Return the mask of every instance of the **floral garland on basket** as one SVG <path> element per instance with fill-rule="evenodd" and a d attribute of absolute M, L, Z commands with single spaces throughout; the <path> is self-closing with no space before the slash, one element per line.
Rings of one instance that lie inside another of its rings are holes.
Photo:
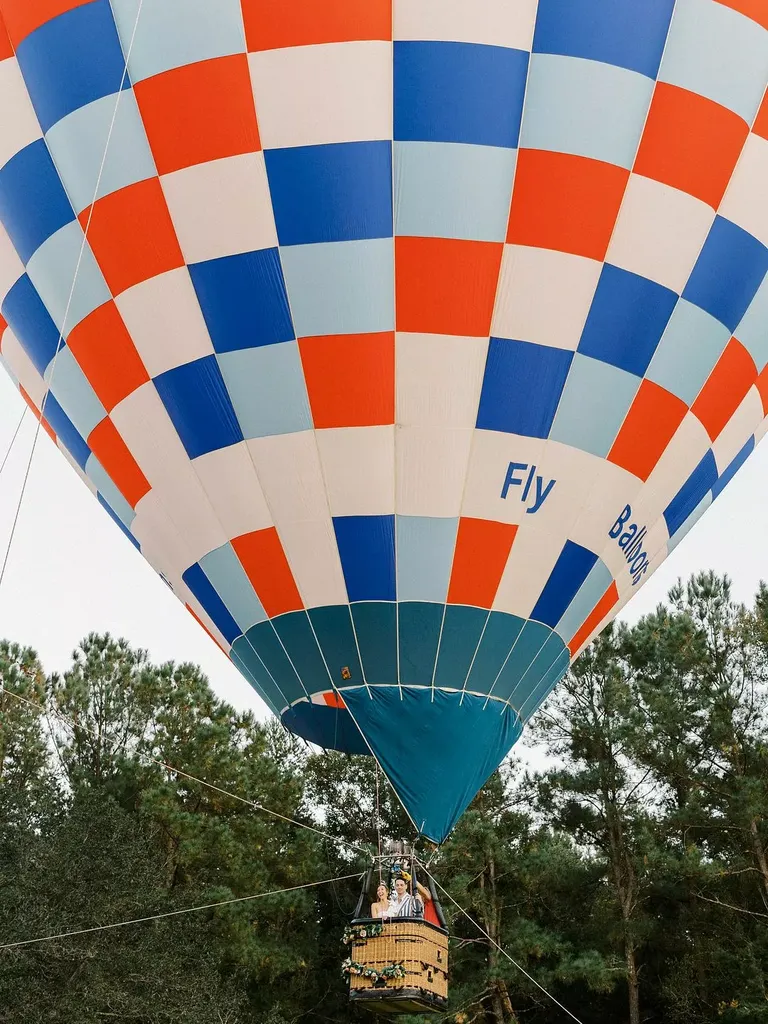
<path fill-rule="evenodd" d="M 380 922 L 363 925 L 353 925 L 345 927 L 342 937 L 342 942 L 348 945 L 357 940 L 363 940 L 380 936 L 383 931 L 383 926 Z"/>
<path fill-rule="evenodd" d="M 360 963 L 347 958 L 343 963 L 341 968 L 343 977 L 348 977 L 352 975 L 360 976 L 372 981 L 376 984 L 381 982 L 385 983 L 390 980 L 400 980 L 406 978 L 406 971 L 403 963 L 393 963 L 379 971 L 372 967 Z"/>

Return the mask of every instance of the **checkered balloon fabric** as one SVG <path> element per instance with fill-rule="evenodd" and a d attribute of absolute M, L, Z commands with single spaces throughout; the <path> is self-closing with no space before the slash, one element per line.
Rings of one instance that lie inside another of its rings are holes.
<path fill-rule="evenodd" d="M 441 840 L 576 655 L 638 590 L 731 479 L 766 429 L 768 400 L 768 4 L 759 0 L 0 0 L 0 356 L 24 397 L 98 501 L 290 730 L 326 747 L 376 753 L 421 832 Z"/>

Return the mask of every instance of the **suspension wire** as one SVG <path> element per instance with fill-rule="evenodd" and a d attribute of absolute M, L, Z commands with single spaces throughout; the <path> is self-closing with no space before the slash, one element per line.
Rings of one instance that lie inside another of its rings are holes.
<path fill-rule="evenodd" d="M 344 845 L 368 857 L 370 851 L 315 827 L 271 809 L 256 801 L 251 800 L 193 775 L 169 764 L 147 753 L 137 751 L 136 755 L 166 770 L 275 818 L 310 831 L 322 837 Z M 80 730 L 95 739 L 91 732 L 79 725 L 58 709 L 54 707 L 51 712 L 74 731 Z M 48 712 L 44 705 L 24 697 L 6 688 L 4 692 L 19 701 L 26 704 L 47 716 Z"/>
<path fill-rule="evenodd" d="M 382 873 L 382 854 L 381 831 L 380 804 L 379 773 L 378 759 L 375 759 L 376 798 L 376 818 L 377 840 L 377 854 L 379 878 L 379 885 L 381 885 L 383 880 Z"/>
<path fill-rule="evenodd" d="M 481 926 L 454 898 L 437 880 L 433 875 L 427 871 L 428 875 L 436 885 L 481 934 L 527 978 L 537 987 L 559 1008 L 578 1024 L 584 1023 L 554 997 L 547 989 L 530 974 L 495 940 Z"/>
<path fill-rule="evenodd" d="M 108 153 L 117 118 L 118 109 L 128 75 L 128 65 L 133 48 L 143 7 L 144 0 L 139 0 L 135 21 L 128 48 L 125 54 L 122 75 L 94 188 L 93 196 L 83 230 L 83 235 L 64 312 L 50 371 L 43 393 L 33 439 L 5 552 L 0 570 L 0 587 L 4 579 L 20 516 L 21 510 L 42 425 L 46 406 L 53 382 L 58 356 L 64 344 L 64 337 L 77 283 L 81 270 L 94 211 L 102 181 Z"/>
<path fill-rule="evenodd" d="M 225 906 L 242 903 L 280 894 L 316 887 L 334 882 L 360 877 L 359 872 L 349 875 L 307 883 L 285 888 L 207 904 L 128 920 L 55 934 L 40 936 L 30 939 L 0 944 L 0 951 L 10 949 L 110 930 L 203 911 Z"/>
<path fill-rule="evenodd" d="M 24 418 L 28 410 L 28 406 L 24 404 L 20 418 L 14 431 L 6 451 L 0 464 L 0 475 L 1 475 L 7 463 L 15 444 L 21 429 Z"/>

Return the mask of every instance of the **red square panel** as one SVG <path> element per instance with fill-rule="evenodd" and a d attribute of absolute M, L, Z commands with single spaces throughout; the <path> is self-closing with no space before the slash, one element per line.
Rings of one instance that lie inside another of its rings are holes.
<path fill-rule="evenodd" d="M 150 485 L 110 418 L 106 417 L 93 429 L 86 441 L 96 457 L 128 503 L 134 508 L 138 502 L 150 489 Z"/>
<path fill-rule="evenodd" d="M 276 529 L 272 527 L 235 538 L 231 543 L 268 616 L 273 617 L 289 611 L 300 610 L 304 606 Z"/>
<path fill-rule="evenodd" d="M 717 0 L 715 1 L 738 12 L 751 19 L 766 29 L 768 29 L 768 3 L 764 0 Z"/>
<path fill-rule="evenodd" d="M 135 390 L 149 380 L 149 376 L 114 303 L 108 302 L 98 308 L 75 327 L 66 342 L 107 412 Z"/>
<path fill-rule="evenodd" d="M 610 586 L 568 645 L 571 655 L 575 655 L 587 639 L 618 601 L 618 591 L 614 581 Z"/>
<path fill-rule="evenodd" d="M 768 139 L 768 92 L 767 90 L 753 127 L 753 132 L 763 138 Z"/>
<path fill-rule="evenodd" d="M 242 5 L 248 51 L 256 51 L 304 45 L 363 40 L 392 40 L 392 0 L 289 0 L 242 0 Z"/>
<path fill-rule="evenodd" d="M 648 478 L 688 411 L 685 402 L 653 382 L 646 379 L 642 383 L 608 456 L 608 461 L 620 466 L 644 481 Z"/>
<path fill-rule="evenodd" d="M 749 131 L 747 124 L 738 115 L 707 98 L 672 85 L 658 83 L 656 88 L 633 171 L 696 197 L 716 209 L 721 201 Z"/>
<path fill-rule="evenodd" d="M 16 48 L 25 38 L 42 25 L 56 17 L 73 9 L 86 4 L 92 0 L 2 0 L 2 16 L 13 44 Z"/>
<path fill-rule="evenodd" d="M 135 85 L 134 90 L 159 174 L 163 175 L 185 167 L 226 157 L 257 151 L 260 146 L 247 54 L 229 56 L 182 66 L 147 79 Z"/>
<path fill-rule="evenodd" d="M 539 150 L 519 150 L 518 161 L 507 238 L 510 243 L 560 251 L 599 260 L 604 259 L 617 217 L 629 176 L 629 171 L 611 164 L 583 157 Z"/>
<path fill-rule="evenodd" d="M 450 604 L 461 604 L 491 609 L 517 530 L 517 526 L 491 521 L 462 517 L 460 520 L 447 600 Z"/>
<path fill-rule="evenodd" d="M 300 339 L 299 345 L 314 425 L 318 428 L 393 424 L 394 420 L 394 378 L 395 354 L 394 333 L 387 333 L 317 337 Z"/>
<path fill-rule="evenodd" d="M 0 17 L 0 61 L 10 58 L 14 55 L 14 49 L 12 45 L 5 25 L 1 15 Z"/>
<path fill-rule="evenodd" d="M 764 413 L 768 416 L 768 365 L 759 374 L 755 383 L 761 398 Z"/>
<path fill-rule="evenodd" d="M 88 226 L 88 240 L 112 294 L 117 295 L 140 282 L 184 265 L 184 260 L 158 178 L 151 178 L 119 190 L 97 201 L 93 208 L 93 215 L 88 225 L 89 208 L 81 212 L 79 219 L 84 228 Z"/>
<path fill-rule="evenodd" d="M 758 373 L 752 357 L 746 349 L 736 338 L 732 338 L 709 377 L 692 407 L 692 411 L 703 425 L 712 441 L 717 438 L 757 378 Z"/>
<path fill-rule="evenodd" d="M 489 335 L 503 248 L 503 243 L 415 237 L 397 237 L 395 241 L 396 307 L 396 327 L 398 331 L 483 337 Z"/>

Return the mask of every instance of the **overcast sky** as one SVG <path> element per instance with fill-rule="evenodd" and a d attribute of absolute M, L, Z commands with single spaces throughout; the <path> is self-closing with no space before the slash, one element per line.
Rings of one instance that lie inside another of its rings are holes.
<path fill-rule="evenodd" d="M 35 647 L 47 671 L 64 669 L 77 642 L 89 631 L 108 631 L 148 650 L 153 660 L 190 660 L 201 665 L 216 692 L 239 708 L 253 708 L 263 717 L 268 713 L 258 697 L 104 512 L 49 439 L 41 433 L 36 450 L 6 574 L 0 589 L 0 636 Z M 761 445 L 715 503 L 627 607 L 622 616 L 631 621 L 655 607 L 678 577 L 706 567 L 730 574 L 737 599 L 749 601 L 761 578 L 768 578 L 768 545 L 765 540 L 768 490 L 768 446 Z M 4 555 L 35 430 L 35 420 L 30 412 L 0 481 L 0 566 Z M 0 370 L 0 464 L 25 405 L 4 372 Z"/>

